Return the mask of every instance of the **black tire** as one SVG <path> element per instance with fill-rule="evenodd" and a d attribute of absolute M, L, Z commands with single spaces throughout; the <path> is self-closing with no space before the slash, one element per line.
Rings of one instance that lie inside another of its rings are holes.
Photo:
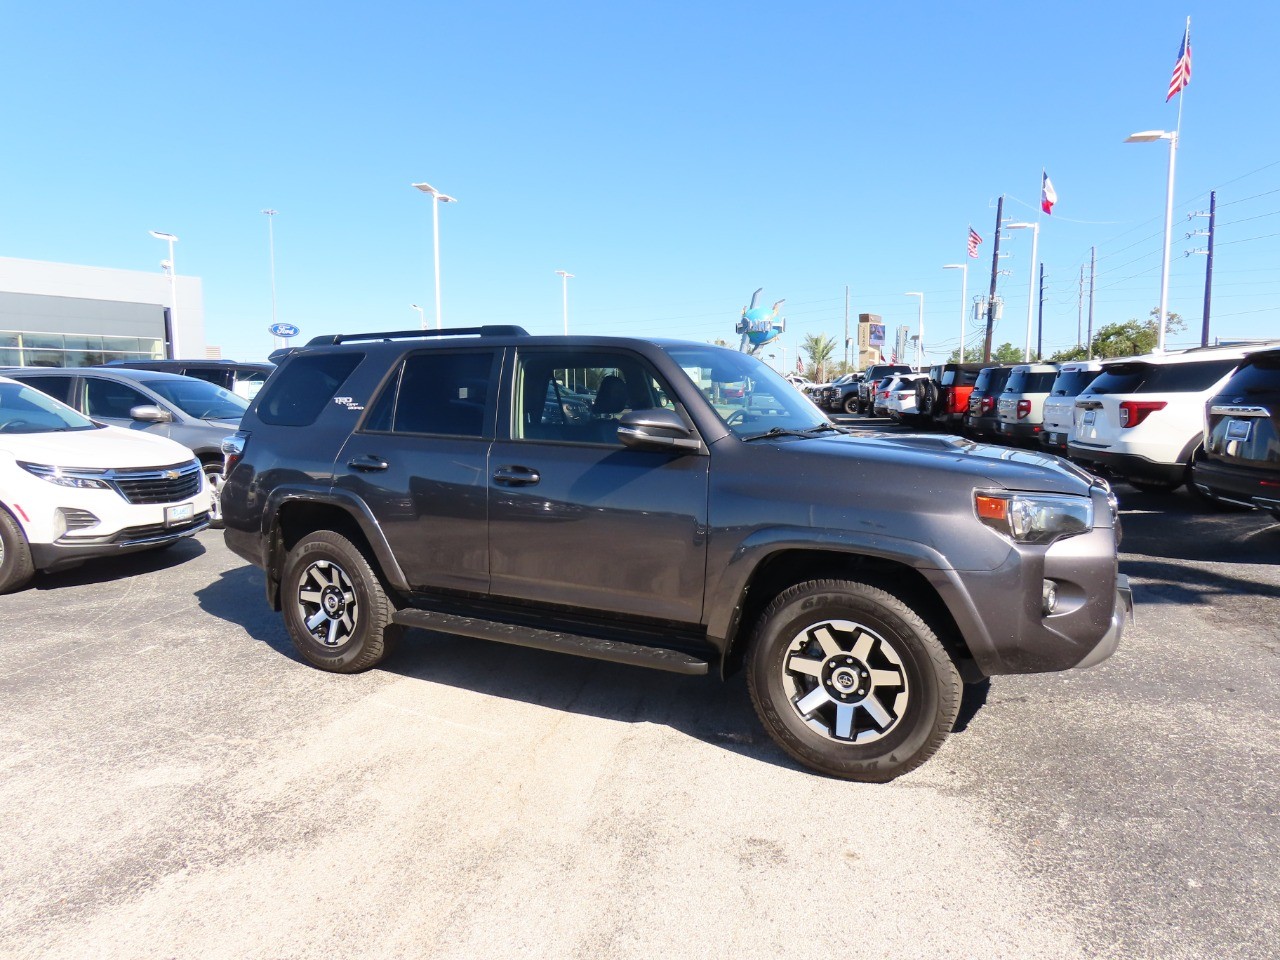
<path fill-rule="evenodd" d="M 317 531 L 302 538 L 289 553 L 284 566 L 280 598 L 286 626 L 297 652 L 311 665 L 330 672 L 354 673 L 373 668 L 389 654 L 403 629 L 391 623 L 394 606 L 365 555 L 346 538 L 332 531 Z"/>
<path fill-rule="evenodd" d="M 26 586 L 34 575 L 35 571 L 28 543 L 22 530 L 15 519 L 4 509 L 0 507 L 0 594 L 16 591 Z"/>
<path fill-rule="evenodd" d="M 210 527 L 214 529 L 221 529 L 223 525 L 220 501 L 223 478 L 222 473 L 222 463 L 202 462 L 202 471 L 211 494 L 211 502 L 209 514 L 210 520 Z"/>
<path fill-rule="evenodd" d="M 851 396 L 845 399 L 843 405 L 844 412 L 847 414 L 861 413 L 861 405 L 855 396 Z"/>
<path fill-rule="evenodd" d="M 748 685 L 755 708 L 765 729 L 788 754 L 809 768 L 834 777 L 869 782 L 887 782 L 915 768 L 934 754 L 952 729 L 960 706 L 962 685 L 957 668 L 931 628 L 906 603 L 882 589 L 854 581 L 820 580 L 799 584 L 784 591 L 765 610 L 754 632 L 747 662 Z"/>

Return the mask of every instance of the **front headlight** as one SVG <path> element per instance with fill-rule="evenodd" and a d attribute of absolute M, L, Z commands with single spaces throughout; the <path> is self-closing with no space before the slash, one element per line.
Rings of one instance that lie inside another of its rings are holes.
<path fill-rule="evenodd" d="M 1059 539 L 1089 532 L 1093 527 L 1093 504 L 1090 498 L 1057 495 L 983 491 L 974 491 L 975 512 L 979 520 L 1015 542 L 1031 544 L 1049 544 Z"/>
<path fill-rule="evenodd" d="M 18 461 L 18 465 L 28 472 L 46 481 L 63 487 L 83 489 L 111 489 L 110 484 L 99 476 L 94 476 L 95 471 L 86 469 L 78 470 L 68 470 L 55 466 Z"/>

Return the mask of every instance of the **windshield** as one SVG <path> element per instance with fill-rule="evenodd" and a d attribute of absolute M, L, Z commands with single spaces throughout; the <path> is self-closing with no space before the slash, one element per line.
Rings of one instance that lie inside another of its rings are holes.
<path fill-rule="evenodd" d="M 192 379 L 144 381 L 146 386 L 190 416 L 202 419 L 240 419 L 249 405 L 247 401 L 224 389 L 204 381 Z"/>
<path fill-rule="evenodd" d="M 688 345 L 663 347 L 701 391 L 730 430 L 742 438 L 756 437 L 771 431 L 802 431 L 831 426 L 826 416 L 809 400 L 773 370 L 757 359 L 744 353 L 712 346 Z"/>
<path fill-rule="evenodd" d="M 12 382 L 0 382 L 0 433 L 23 434 L 75 431 L 97 429 L 98 425 L 61 403 L 33 388 Z"/>

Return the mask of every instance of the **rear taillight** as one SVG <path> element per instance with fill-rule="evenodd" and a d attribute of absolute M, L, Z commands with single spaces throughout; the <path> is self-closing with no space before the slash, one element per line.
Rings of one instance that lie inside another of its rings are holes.
<path fill-rule="evenodd" d="M 243 457 L 244 449 L 250 434 L 246 431 L 240 431 L 235 434 L 227 437 L 222 441 L 221 448 L 224 460 L 223 467 L 223 474 L 224 478 L 229 476 L 231 472 Z"/>
<path fill-rule="evenodd" d="M 1153 412 L 1164 409 L 1168 403 L 1164 401 L 1124 401 L 1119 404 L 1119 420 L 1122 428 L 1131 428 L 1140 424 Z"/>
<path fill-rule="evenodd" d="M 983 397 L 980 402 L 980 414 L 987 414 L 993 411 L 996 407 L 996 399 L 993 397 Z"/>
<path fill-rule="evenodd" d="M 1017 418 L 1022 419 L 1030 415 L 1031 408 L 1031 402 L 1025 399 L 1017 400 Z"/>

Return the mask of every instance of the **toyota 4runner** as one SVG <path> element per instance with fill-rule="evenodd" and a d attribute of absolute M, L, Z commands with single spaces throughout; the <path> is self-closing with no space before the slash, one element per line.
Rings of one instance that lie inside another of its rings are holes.
<path fill-rule="evenodd" d="M 303 659 L 324 670 L 353 673 L 379 664 L 406 628 L 418 627 L 694 675 L 745 667 L 751 697 L 764 728 L 796 761 L 831 776 L 886 781 L 919 765 L 938 749 L 956 719 L 964 679 L 1091 666 L 1114 652 L 1132 604 L 1126 578 L 1118 573 L 1116 504 L 1106 483 L 1057 458 L 978 445 L 954 436 L 859 437 L 836 425 L 767 366 L 746 354 L 704 344 L 600 337 L 532 337 L 514 326 L 321 337 L 284 358 L 228 443 L 223 505 L 228 546 L 265 571 L 266 591 Z"/>

